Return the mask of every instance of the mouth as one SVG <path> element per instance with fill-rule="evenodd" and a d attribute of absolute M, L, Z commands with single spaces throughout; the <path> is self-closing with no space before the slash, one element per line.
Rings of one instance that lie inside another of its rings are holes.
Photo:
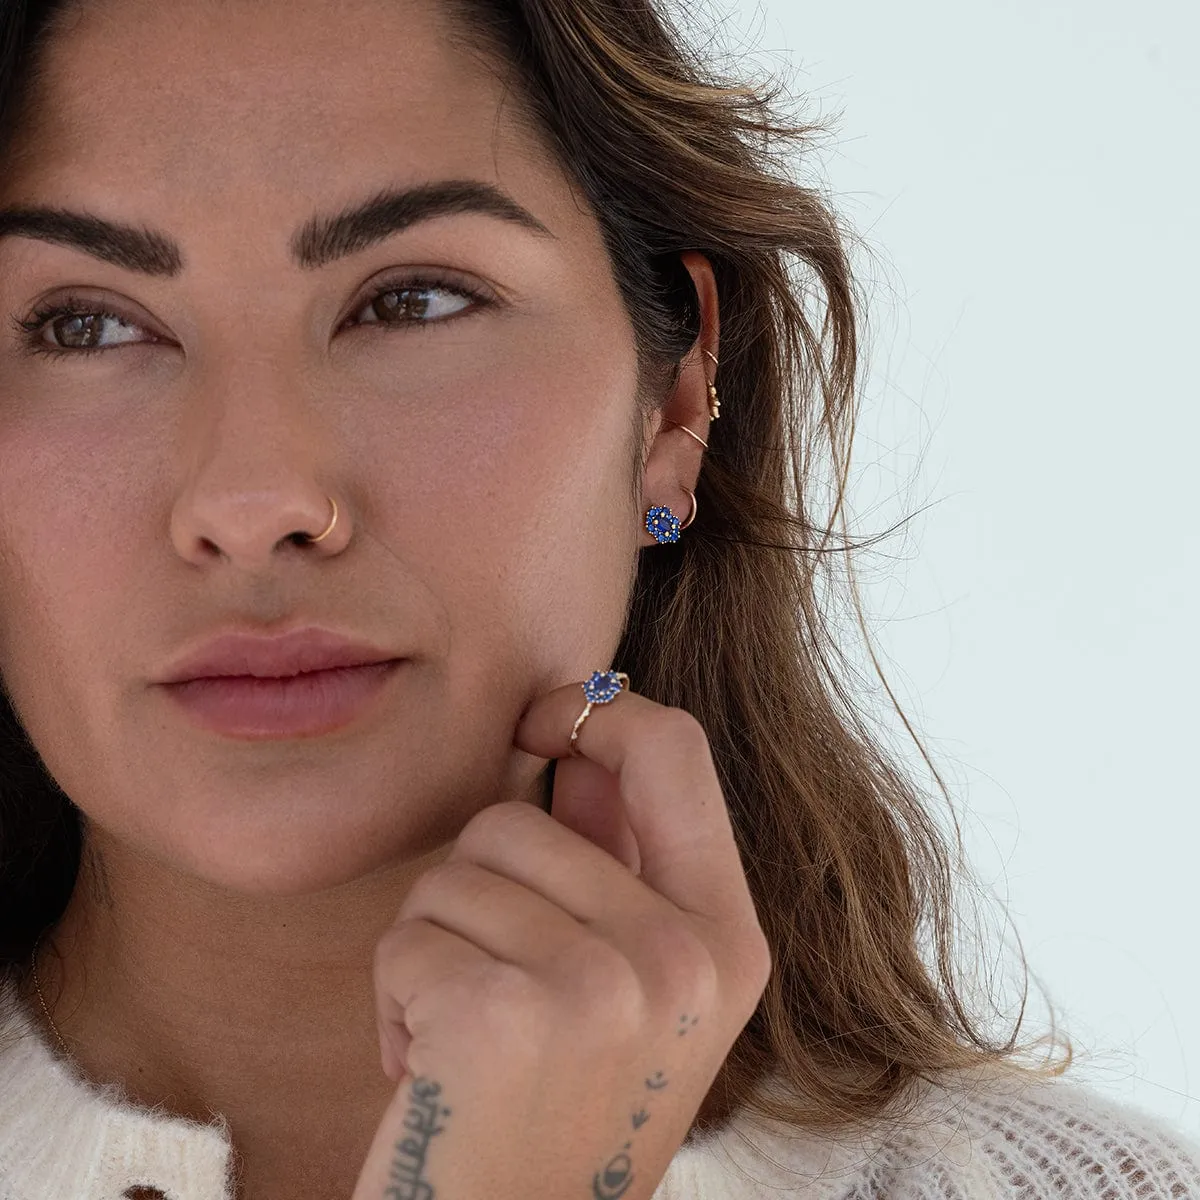
<path fill-rule="evenodd" d="M 308 671 L 282 676 L 227 675 L 202 677 L 160 685 L 166 694 L 192 722 L 206 730 L 230 737 L 251 740 L 314 737 L 343 728 L 366 714 L 405 660 L 392 659 L 378 662 Z"/>

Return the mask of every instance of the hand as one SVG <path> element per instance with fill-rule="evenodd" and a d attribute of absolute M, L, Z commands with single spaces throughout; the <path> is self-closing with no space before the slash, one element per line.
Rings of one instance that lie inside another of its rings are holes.
<path fill-rule="evenodd" d="M 522 800 L 491 805 L 467 822 L 446 860 L 419 878 L 375 950 L 374 973 L 383 1070 L 399 1084 L 365 1160 L 353 1200 L 649 1200 L 683 1141 L 730 1049 L 757 1006 L 772 968 L 768 943 L 759 925 L 704 731 L 691 715 L 628 691 L 593 709 L 577 735 L 578 757 L 567 757 L 570 731 L 586 700 L 577 682 L 537 698 L 518 723 L 513 745 L 539 757 L 558 757 L 550 815 Z"/>

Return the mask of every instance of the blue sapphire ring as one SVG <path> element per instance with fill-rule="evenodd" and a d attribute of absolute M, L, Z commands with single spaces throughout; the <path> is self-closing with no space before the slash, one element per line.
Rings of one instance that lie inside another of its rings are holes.
<path fill-rule="evenodd" d="M 582 685 L 586 700 L 585 707 L 575 723 L 570 736 L 568 755 L 577 757 L 581 756 L 575 747 L 579 731 L 583 723 L 590 713 L 593 705 L 610 703 L 618 694 L 629 686 L 629 677 L 626 673 L 611 671 L 595 671 Z"/>

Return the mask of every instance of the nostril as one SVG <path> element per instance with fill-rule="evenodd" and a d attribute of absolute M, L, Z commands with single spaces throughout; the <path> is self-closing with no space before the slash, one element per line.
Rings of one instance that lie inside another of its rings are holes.
<path fill-rule="evenodd" d="M 147 1185 L 134 1185 L 125 1189 L 122 1195 L 123 1200 L 170 1200 L 167 1194 L 159 1188 Z"/>

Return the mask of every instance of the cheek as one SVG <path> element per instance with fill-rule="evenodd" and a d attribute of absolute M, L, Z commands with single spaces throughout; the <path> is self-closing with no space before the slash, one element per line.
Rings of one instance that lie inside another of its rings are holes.
<path fill-rule="evenodd" d="M 367 491 L 382 507 L 378 526 L 395 540 L 394 552 L 428 580 L 446 604 L 458 641 L 509 642 L 522 662 L 540 662 L 553 675 L 583 657 L 588 663 L 619 637 L 639 542 L 638 518 L 631 495 L 629 444 L 635 382 L 634 370 L 590 354 L 582 364 L 579 343 L 564 337 L 507 361 L 491 354 L 487 373 L 460 370 L 438 382 L 413 380 L 413 405 L 376 404 L 371 447 L 361 446 L 372 463 Z"/>
<path fill-rule="evenodd" d="M 130 610 L 132 578 L 124 574 L 137 535 L 137 502 L 120 482 L 128 462 L 116 457 L 118 446 L 95 429 L 29 431 L 9 425 L 0 428 L 0 669 L 22 716 L 31 726 L 43 724 L 42 715 L 51 710 L 83 720 L 82 693 L 121 630 L 108 618 Z"/>
<path fill-rule="evenodd" d="M 640 533 L 632 500 L 628 446 L 635 380 L 632 365 L 616 362 L 610 347 L 583 346 L 566 332 L 535 347 L 514 338 L 509 350 L 449 362 L 412 356 L 410 369 L 384 386 L 376 363 L 372 379 L 347 380 L 341 412 L 330 398 L 326 463 L 355 505 L 361 555 L 377 559 L 381 581 L 411 575 L 422 584 L 450 640 L 438 650 L 451 654 L 464 694 L 509 672 L 554 683 L 606 666 L 620 634 Z M 165 532 L 182 479 L 169 477 L 173 432 L 142 417 L 112 420 L 79 415 L 28 422 L 0 415 L 0 665 L 22 718 L 41 747 L 50 739 L 94 740 L 94 750 L 117 736 L 121 700 L 111 684 L 145 662 L 146 642 L 159 646 L 176 601 L 182 611 L 218 579 L 175 590 L 165 583 L 181 568 Z"/>

